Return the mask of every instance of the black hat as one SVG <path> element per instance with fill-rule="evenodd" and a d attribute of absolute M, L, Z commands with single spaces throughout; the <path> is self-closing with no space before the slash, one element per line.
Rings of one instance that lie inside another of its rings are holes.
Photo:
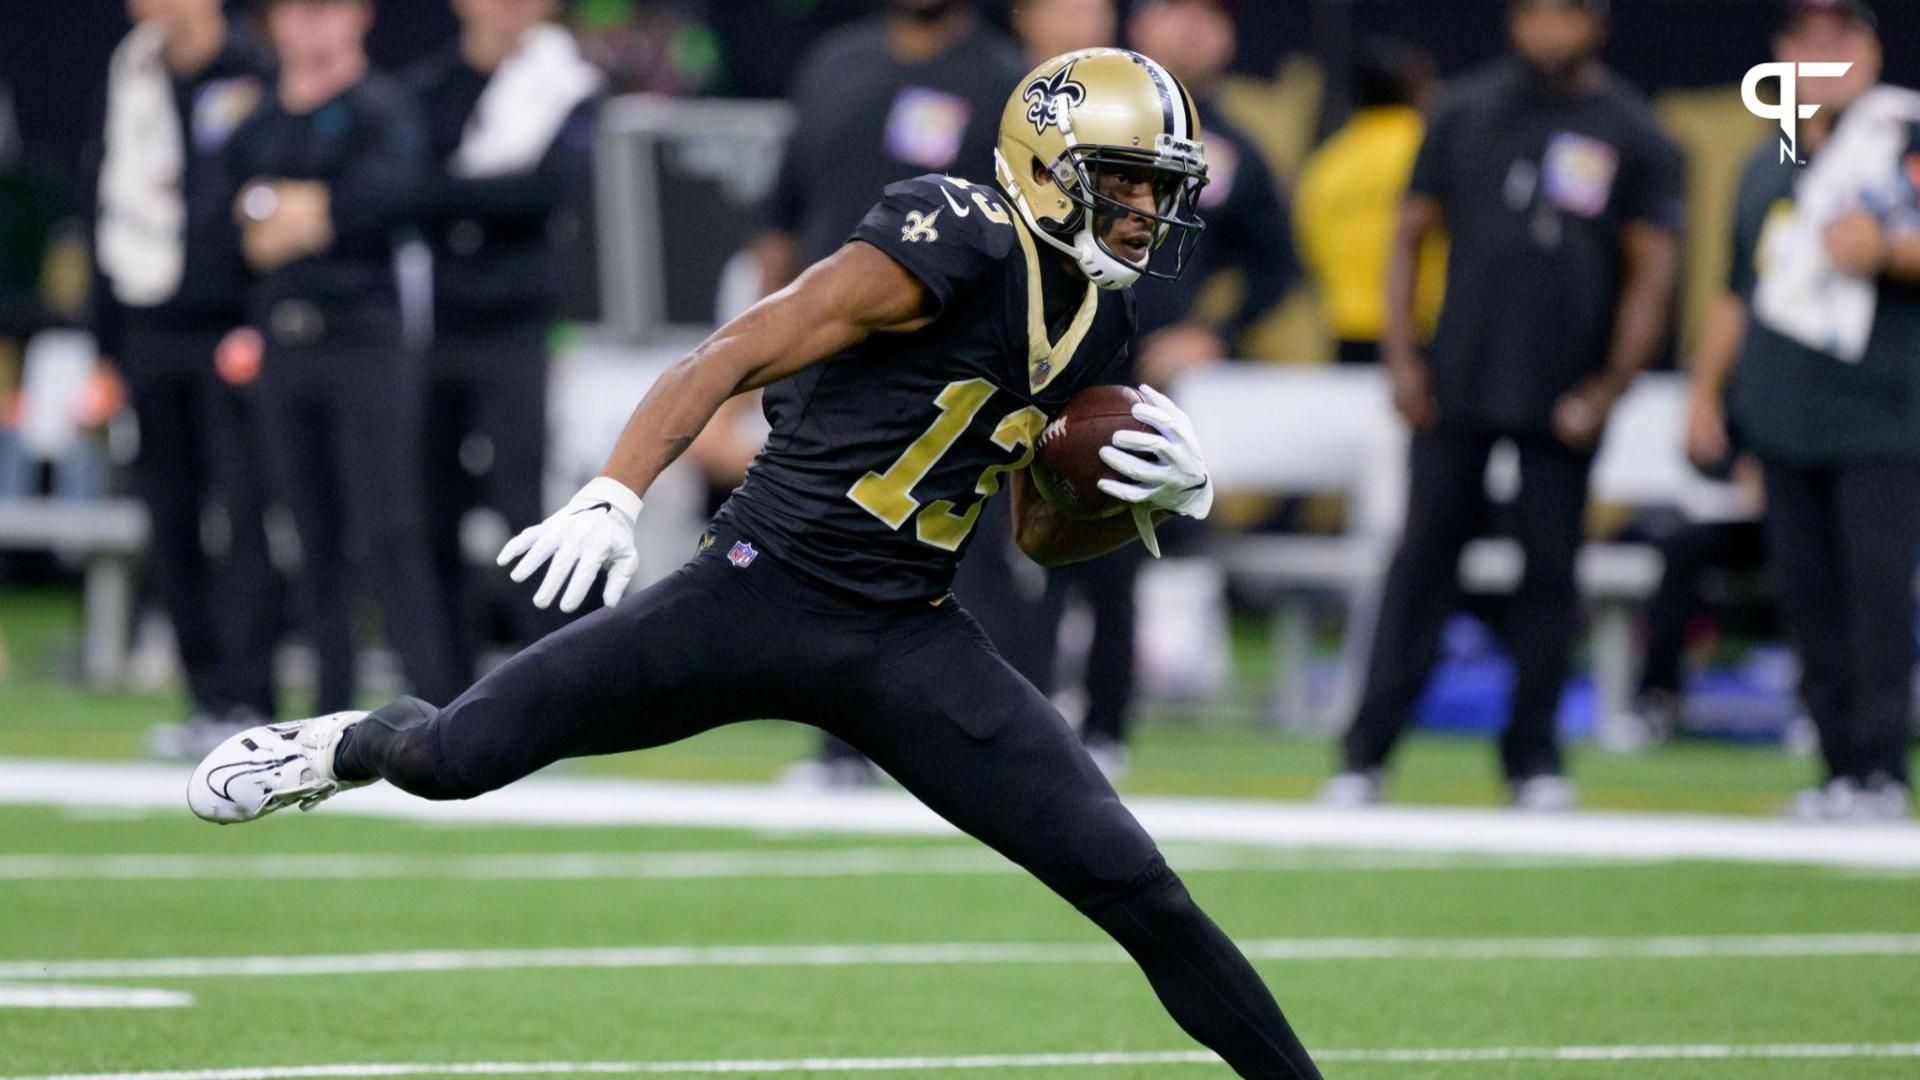
<path fill-rule="evenodd" d="M 1796 21 L 1805 16 L 1819 14 L 1831 14 L 1854 20 L 1871 29 L 1877 29 L 1877 18 L 1870 0 L 1787 0 L 1783 5 L 1782 22 L 1783 29 L 1790 29 Z"/>

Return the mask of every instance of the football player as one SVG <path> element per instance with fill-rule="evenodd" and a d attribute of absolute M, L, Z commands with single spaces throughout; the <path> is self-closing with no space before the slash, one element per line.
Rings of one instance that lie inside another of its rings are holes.
<path fill-rule="evenodd" d="M 407 697 L 385 707 L 251 729 L 207 757 L 191 780 L 189 804 L 204 819 L 239 823 L 381 779 L 426 799 L 469 799 L 563 758 L 657 747 L 734 721 L 777 716 L 820 725 L 857 748 L 934 810 L 1034 874 L 1124 945 L 1178 1023 L 1246 1077 L 1307 1078 L 1321 1075 L 1251 965 L 1194 901 L 1045 697 L 1008 667 L 946 589 L 985 500 L 1010 486 L 1020 547 L 1043 565 L 1088 558 L 1128 542 L 1163 514 L 1206 516 L 1214 493 L 1187 417 L 1150 389 L 1134 414 L 1154 432 L 1120 432 L 1101 455 L 1120 476 L 1100 486 L 1139 512 L 1095 521 L 1070 520 L 1038 497 L 1025 470 L 1040 431 L 1079 389 L 1116 379 L 1135 326 L 1130 286 L 1143 275 L 1177 276 L 1202 226 L 1193 209 L 1207 171 L 1193 98 L 1159 64 L 1137 53 L 1095 48 L 1045 62 L 1014 91 L 1001 119 L 994 189 L 934 175 L 892 185 L 840 250 L 714 334 L 661 377 L 638 406 L 604 470 L 555 515 L 515 537 L 499 556 L 522 582 L 546 565 L 534 603 L 578 607 L 604 568 L 606 606 L 518 654 L 444 709 Z M 717 515 L 690 563 L 649 589 L 620 600 L 636 566 L 634 529 L 643 494 L 729 397 L 762 386 L 772 434 L 743 484 Z"/>

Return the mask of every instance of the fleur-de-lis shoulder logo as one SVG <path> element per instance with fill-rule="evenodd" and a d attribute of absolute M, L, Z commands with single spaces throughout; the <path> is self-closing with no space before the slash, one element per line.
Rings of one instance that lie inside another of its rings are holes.
<path fill-rule="evenodd" d="M 1073 64 L 1069 63 L 1049 77 L 1036 78 L 1024 88 L 1023 97 L 1029 104 L 1026 115 L 1038 133 L 1043 133 L 1050 126 L 1058 126 L 1065 130 L 1058 100 L 1063 97 L 1068 105 L 1077 106 L 1085 102 L 1086 90 L 1083 84 L 1072 81 Z"/>
<path fill-rule="evenodd" d="M 934 226 L 941 212 L 938 208 L 929 213 L 920 211 L 911 211 L 906 216 L 906 223 L 902 230 L 902 241 L 910 243 L 923 242 L 933 243 L 939 241 L 939 233 Z"/>

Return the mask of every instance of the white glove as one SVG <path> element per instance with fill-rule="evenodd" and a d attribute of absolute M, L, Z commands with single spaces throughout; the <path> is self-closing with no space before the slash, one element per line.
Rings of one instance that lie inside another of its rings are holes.
<path fill-rule="evenodd" d="M 1134 506 L 1134 518 L 1144 543 L 1156 557 L 1160 554 L 1152 530 L 1152 511 L 1164 510 L 1202 520 L 1210 513 L 1215 492 L 1189 418 L 1169 397 L 1144 384 L 1138 389 L 1145 400 L 1132 408 L 1134 418 L 1155 429 L 1155 433 L 1126 430 L 1115 432 L 1111 445 L 1100 449 L 1101 460 L 1124 479 L 1102 479 L 1097 486 L 1106 494 Z"/>
<path fill-rule="evenodd" d="M 635 524 L 643 503 L 639 496 L 619 482 L 603 475 L 588 482 L 563 508 L 538 525 L 525 529 L 506 544 L 496 562 L 503 567 L 519 558 L 510 575 L 514 582 L 523 582 L 551 558 L 551 565 L 533 599 L 536 608 L 548 608 L 565 583 L 566 589 L 560 600 L 560 611 L 571 613 L 579 608 L 603 566 L 608 570 L 602 599 L 609 608 L 617 603 L 636 572 Z"/>

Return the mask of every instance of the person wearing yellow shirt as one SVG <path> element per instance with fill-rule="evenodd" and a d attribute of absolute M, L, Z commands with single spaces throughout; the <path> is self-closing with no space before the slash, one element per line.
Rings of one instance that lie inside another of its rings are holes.
<path fill-rule="evenodd" d="M 1384 41 L 1365 44 L 1354 62 L 1354 115 L 1305 160 L 1294 201 L 1297 244 L 1342 363 L 1377 363 L 1384 320 L 1387 267 L 1400 206 L 1425 129 L 1420 108 L 1434 82 L 1431 60 L 1418 49 Z M 1446 240 L 1437 236 L 1425 243 L 1415 325 L 1423 341 L 1432 335 L 1445 287 Z"/>

